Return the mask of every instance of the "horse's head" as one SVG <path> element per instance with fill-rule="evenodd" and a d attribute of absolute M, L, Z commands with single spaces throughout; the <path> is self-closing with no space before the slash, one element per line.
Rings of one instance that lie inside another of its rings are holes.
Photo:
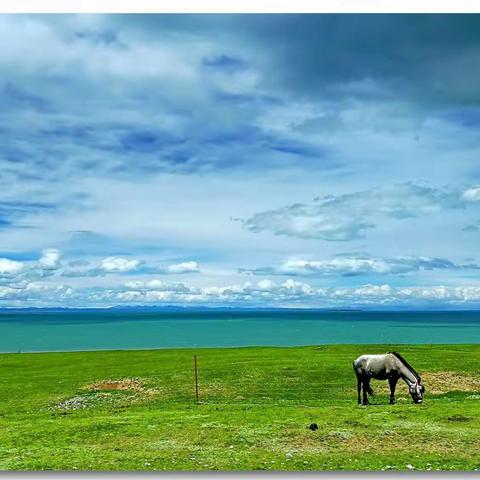
<path fill-rule="evenodd" d="M 423 398 L 425 390 L 425 388 L 421 382 L 421 378 L 418 378 L 415 383 L 412 383 L 409 388 L 409 392 L 411 395 L 414 402 L 414 403 L 419 404 L 423 402 Z"/>

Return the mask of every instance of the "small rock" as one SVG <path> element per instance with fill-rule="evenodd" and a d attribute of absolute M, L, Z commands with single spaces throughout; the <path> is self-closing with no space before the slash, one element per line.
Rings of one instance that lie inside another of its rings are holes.
<path fill-rule="evenodd" d="M 315 423 L 311 423 L 313 424 L 310 424 L 308 428 L 313 431 L 317 430 L 319 428 L 317 424 Z"/>
<path fill-rule="evenodd" d="M 415 468 L 413 465 L 409 464 L 408 464 L 407 463 L 406 468 L 410 470 L 414 470 Z"/>

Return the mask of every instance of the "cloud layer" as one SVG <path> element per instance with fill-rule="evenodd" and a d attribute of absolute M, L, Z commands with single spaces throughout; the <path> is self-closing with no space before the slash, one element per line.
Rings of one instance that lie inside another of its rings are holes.
<path fill-rule="evenodd" d="M 375 222 L 384 217 L 400 220 L 409 218 L 433 215 L 446 210 L 462 209 L 468 205 L 480 202 L 480 188 L 474 187 L 461 191 L 434 188 L 410 183 L 406 183 L 376 188 L 339 196 L 331 195 L 316 199 L 311 205 L 295 204 L 268 211 L 258 213 L 243 222 L 245 228 L 255 233 L 269 231 L 277 235 L 284 235 L 302 238 L 316 238 L 329 241 L 348 241 L 363 237 L 366 230 L 375 227 Z"/>
<path fill-rule="evenodd" d="M 285 306 L 362 305 L 475 305 L 478 282 L 480 214 L 480 96 L 480 17 L 473 15 L 361 15 L 305 15 L 0 15 L 0 306 L 73 305 L 79 306 L 152 303 Z"/>
<path fill-rule="evenodd" d="M 289 279 L 281 283 L 265 280 L 255 283 L 248 282 L 223 286 L 197 287 L 183 283 L 168 283 L 158 280 L 153 280 L 146 282 L 128 282 L 122 287 L 103 289 L 88 289 L 76 290 L 67 285 L 49 285 L 39 282 L 33 282 L 4 287 L 0 285 L 0 305 L 23 306 L 27 300 L 31 306 L 62 306 L 68 301 L 71 306 L 83 306 L 86 302 L 89 306 L 140 305 L 231 306 L 263 307 L 268 306 L 286 307 L 341 308 L 363 307 L 367 308 L 384 307 L 402 307 L 414 305 L 418 307 L 469 308 L 477 308 L 480 304 L 480 286 L 454 287 L 441 285 L 421 287 L 393 287 L 387 284 L 376 285 L 368 284 L 346 288 L 316 288 L 307 283 Z"/>
<path fill-rule="evenodd" d="M 371 258 L 364 255 L 344 255 L 325 260 L 289 260 L 276 267 L 268 267 L 241 271 L 240 276 L 247 274 L 263 275 L 262 279 L 257 282 L 244 281 L 239 283 L 198 285 L 180 280 L 164 280 L 157 277 L 159 273 L 166 277 L 191 275 L 192 280 L 200 271 L 197 261 L 187 261 L 160 268 L 152 269 L 139 260 L 119 257 L 107 257 L 96 263 L 73 261 L 63 258 L 59 250 L 51 248 L 43 251 L 39 259 L 21 262 L 5 258 L 0 258 L 0 306 L 99 306 L 159 304 L 221 306 L 219 305 L 262 307 L 271 306 L 324 308 L 362 306 L 413 306 L 474 307 L 480 304 L 480 287 L 476 285 L 456 286 L 449 285 L 395 286 L 388 283 L 360 283 L 356 286 L 323 287 L 288 277 L 340 277 L 394 276 L 434 270 L 461 272 L 476 271 L 479 267 L 475 263 L 460 265 L 445 259 L 421 257 Z M 72 280 L 86 276 L 101 278 L 107 275 L 116 275 L 114 283 L 106 286 L 95 282 L 84 285 L 65 282 L 66 276 Z M 288 278 L 279 282 L 267 277 L 281 275 Z M 118 279 L 132 277 L 126 282 Z"/>
<path fill-rule="evenodd" d="M 425 270 L 445 270 L 480 269 L 478 265 L 474 264 L 458 265 L 446 259 L 423 257 L 409 257 L 377 258 L 364 255 L 340 255 L 331 259 L 317 260 L 290 259 L 274 267 L 261 267 L 253 269 L 241 269 L 242 272 L 260 275 L 272 274 L 276 275 L 323 276 L 334 276 L 339 275 L 346 276 L 391 275 L 405 274 Z"/>

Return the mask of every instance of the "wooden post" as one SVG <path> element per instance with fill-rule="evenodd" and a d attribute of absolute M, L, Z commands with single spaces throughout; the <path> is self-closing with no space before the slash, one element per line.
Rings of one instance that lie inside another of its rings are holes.
<path fill-rule="evenodd" d="M 199 397 L 198 380 L 198 371 L 197 356 L 195 353 L 194 358 L 194 363 L 195 383 L 195 394 L 196 402 L 198 405 L 199 401 Z"/>

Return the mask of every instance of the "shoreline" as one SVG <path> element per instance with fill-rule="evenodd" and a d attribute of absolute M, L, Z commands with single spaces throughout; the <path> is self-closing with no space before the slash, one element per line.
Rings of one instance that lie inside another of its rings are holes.
<path fill-rule="evenodd" d="M 42 354 L 78 353 L 133 352 L 149 352 L 160 351 L 164 352 L 170 350 L 178 352 L 183 351 L 214 350 L 254 349 L 289 349 L 312 348 L 322 349 L 328 347 L 358 347 L 362 346 L 369 347 L 411 347 L 416 346 L 429 347 L 445 347 L 480 346 L 479 342 L 467 343 L 373 343 L 334 343 L 316 344 L 294 345 L 250 345 L 228 346 L 168 347 L 142 348 L 94 349 L 62 350 L 50 350 L 0 351 L 0 355 Z"/>

